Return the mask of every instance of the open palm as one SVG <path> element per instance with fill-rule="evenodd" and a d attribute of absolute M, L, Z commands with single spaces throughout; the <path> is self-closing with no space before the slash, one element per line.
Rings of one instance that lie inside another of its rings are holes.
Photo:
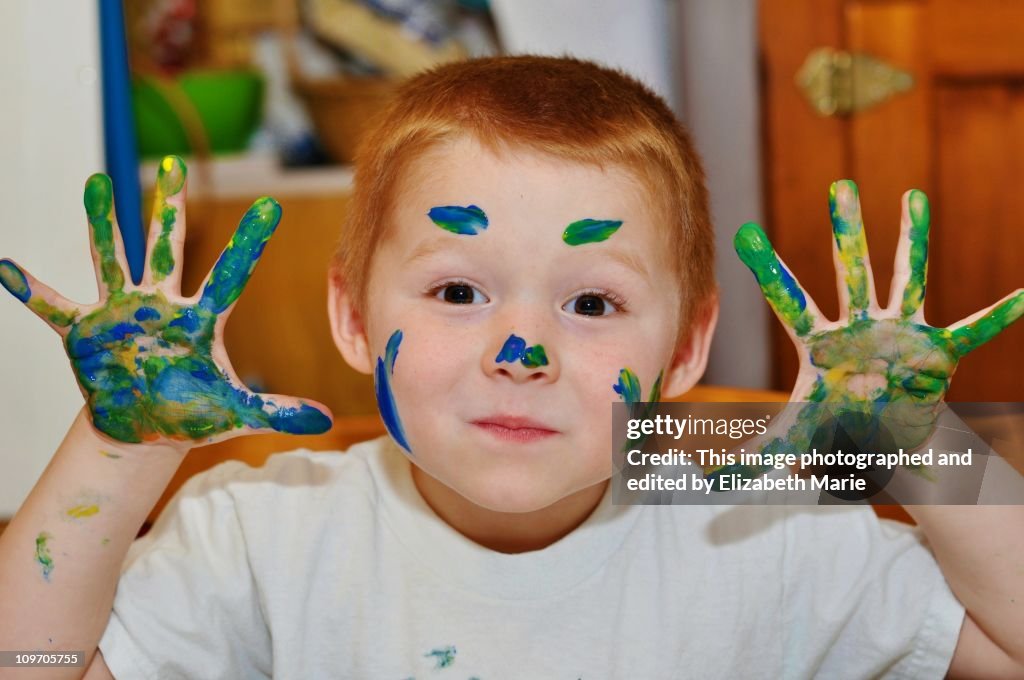
<path fill-rule="evenodd" d="M 993 338 L 1024 314 L 1024 289 L 1019 289 L 995 304 L 945 329 L 927 325 L 923 315 L 928 253 L 929 209 L 925 194 L 911 190 L 903 195 L 901 230 L 890 300 L 885 308 L 877 305 L 857 189 L 848 179 L 831 185 L 830 200 L 835 265 L 842 312 L 837 322 L 825 319 L 775 252 L 761 228 L 752 223 L 742 226 L 735 237 L 736 251 L 755 276 L 769 304 L 786 327 L 800 354 L 800 370 L 791 401 L 827 405 L 828 411 L 861 414 L 865 424 L 877 424 L 880 415 L 887 416 L 894 445 L 909 449 L 921 445 L 931 433 L 935 416 L 960 358 Z M 824 410 L 805 407 L 784 437 L 768 442 L 768 450 L 779 447 L 798 452 L 812 441 Z"/>
<path fill-rule="evenodd" d="M 307 434 L 324 432 L 332 426 L 329 411 L 320 404 L 277 395 L 260 395 L 245 389 L 232 370 L 222 343 L 223 328 L 230 310 L 245 286 L 281 216 L 280 206 L 271 198 L 260 198 L 249 208 L 199 293 L 191 299 L 180 295 L 181 261 L 185 228 L 184 216 L 186 169 L 180 158 L 167 156 L 160 165 L 147 251 L 147 266 L 141 285 L 133 286 L 127 277 L 123 248 L 114 218 L 111 183 L 107 175 L 95 174 L 86 182 L 85 195 L 94 263 L 102 299 L 92 306 L 76 305 L 39 282 L 9 260 L 0 260 L 0 283 L 61 334 L 96 429 L 114 439 L 126 442 L 165 440 L 203 443 L 260 430 Z"/>

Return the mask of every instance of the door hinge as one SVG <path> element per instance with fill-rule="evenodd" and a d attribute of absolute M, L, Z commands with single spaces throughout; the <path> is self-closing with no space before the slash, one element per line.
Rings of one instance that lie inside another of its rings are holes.
<path fill-rule="evenodd" d="M 885 101 L 912 88 L 914 84 L 913 75 L 867 54 L 842 51 L 825 47 L 812 50 L 796 75 L 796 82 L 813 108 L 822 116 L 850 115 Z"/>

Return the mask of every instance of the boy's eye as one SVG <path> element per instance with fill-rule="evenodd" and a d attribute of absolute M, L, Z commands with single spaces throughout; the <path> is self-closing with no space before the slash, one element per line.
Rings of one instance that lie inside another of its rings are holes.
<path fill-rule="evenodd" d="M 564 311 L 587 316 L 603 316 L 618 311 L 616 305 L 604 296 L 596 293 L 585 293 L 575 297 L 563 306 Z"/>
<path fill-rule="evenodd" d="M 480 304 L 486 302 L 487 298 L 478 290 L 470 285 L 462 283 L 451 283 L 442 286 L 436 289 L 435 296 L 439 299 L 451 304 Z"/>

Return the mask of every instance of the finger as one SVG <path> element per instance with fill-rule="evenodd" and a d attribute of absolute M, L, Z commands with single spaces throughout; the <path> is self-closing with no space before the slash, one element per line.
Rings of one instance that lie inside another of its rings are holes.
<path fill-rule="evenodd" d="M 221 313 L 237 300 L 249 279 L 268 241 L 279 223 L 281 216 L 281 206 L 272 198 L 263 197 L 254 202 L 243 217 L 235 233 L 208 276 L 199 305 L 215 313 Z"/>
<path fill-rule="evenodd" d="M 798 282 L 778 257 L 764 232 L 756 223 L 746 223 L 738 230 L 734 240 L 734 246 L 739 257 L 751 270 L 761 288 L 762 292 L 780 320 L 799 337 L 807 335 L 813 328 L 821 314 L 811 299 L 807 297 Z"/>
<path fill-rule="evenodd" d="M 80 312 L 76 305 L 30 275 L 9 259 L 1 259 L 0 264 L 0 283 L 4 288 L 52 327 L 59 332 L 72 324 Z"/>
<path fill-rule="evenodd" d="M 830 188 L 830 210 L 834 239 L 834 256 L 837 278 L 843 281 L 839 284 L 840 310 L 847 309 L 850 318 L 864 318 L 869 307 L 876 307 L 871 270 L 857 187 L 851 180 L 841 180 L 832 184 Z"/>
<path fill-rule="evenodd" d="M 176 156 L 166 156 L 160 163 L 155 184 L 152 215 L 148 238 L 146 260 L 148 264 L 144 276 L 145 284 L 162 286 L 176 293 L 180 291 L 181 262 L 185 236 L 185 207 L 187 176 L 187 169 L 182 159 Z"/>
<path fill-rule="evenodd" d="M 901 229 L 894 267 L 894 273 L 888 307 L 891 311 L 899 301 L 900 313 L 903 318 L 920 320 L 926 287 L 930 213 L 927 196 L 923 192 L 916 190 L 909 190 L 902 196 Z"/>
<path fill-rule="evenodd" d="M 126 278 L 125 273 L 127 269 L 124 248 L 114 215 L 114 206 L 111 180 L 107 175 L 98 173 L 91 176 L 86 183 L 84 193 L 84 201 L 90 226 L 90 239 L 95 269 L 101 298 L 105 298 L 109 293 L 123 290 Z"/>
<path fill-rule="evenodd" d="M 325 406 L 317 402 L 278 395 L 260 395 L 264 402 L 267 415 L 267 427 L 274 431 L 292 434 L 321 434 L 331 429 L 333 422 L 330 410 Z"/>
<path fill-rule="evenodd" d="M 1024 314 L 1024 289 L 1018 289 L 991 306 L 949 327 L 957 353 L 962 356 L 986 343 L 1000 333 Z"/>

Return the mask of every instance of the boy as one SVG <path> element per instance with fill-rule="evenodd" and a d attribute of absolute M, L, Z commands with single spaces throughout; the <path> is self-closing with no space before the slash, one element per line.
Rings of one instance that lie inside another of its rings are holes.
<path fill-rule="evenodd" d="M 147 537 L 127 547 L 184 454 L 195 444 L 264 429 L 317 432 L 328 424 L 319 405 L 246 393 L 226 362 L 218 332 L 280 215 L 268 199 L 255 203 L 199 295 L 181 299 L 172 263 L 181 257 L 184 168 L 172 158 L 162 165 L 147 277 L 139 292 L 124 283 L 116 233 L 109 237 L 109 185 L 86 185 L 104 307 L 77 309 L 6 262 L 0 281 L 63 334 L 92 413 L 80 417 L 1 541 L 3 648 L 85 649 L 91 657 L 87 677 L 617 678 L 720 677 L 927 677 L 1022 673 L 1021 548 L 1004 544 L 987 526 L 1015 535 L 1024 525 L 1021 508 L 914 510 L 941 562 L 941 569 L 913 530 L 880 524 L 869 510 L 614 506 L 609 499 L 609 402 L 640 390 L 652 400 L 685 392 L 702 375 L 716 315 L 710 227 L 700 166 L 687 137 L 660 100 L 622 74 L 570 59 L 519 57 L 481 60 L 442 67 L 408 82 L 361 152 L 350 218 L 331 283 L 330 319 L 339 350 L 352 367 L 375 375 L 379 405 L 390 436 L 353 447 L 346 455 L 300 452 L 272 458 L 262 470 L 228 463 L 188 482 Z M 775 307 L 786 320 L 786 298 L 777 294 L 781 265 L 756 233 L 744 247 Z M 839 201 L 852 211 L 851 186 L 838 186 Z"/>

